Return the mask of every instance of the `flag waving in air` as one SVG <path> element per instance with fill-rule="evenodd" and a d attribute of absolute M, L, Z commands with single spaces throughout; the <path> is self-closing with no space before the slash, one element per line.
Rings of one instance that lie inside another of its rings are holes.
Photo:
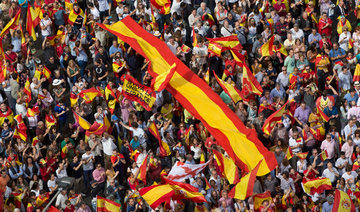
<path fill-rule="evenodd" d="M 286 108 L 289 103 L 289 101 L 285 103 L 281 108 L 271 115 L 266 119 L 262 128 L 263 132 L 269 136 L 272 130 L 278 122 L 282 120 L 283 113 L 284 114 L 288 112 L 287 108 Z"/>
<path fill-rule="evenodd" d="M 170 155 L 171 153 L 171 151 L 167 143 L 162 140 L 159 132 L 155 123 L 153 122 L 149 125 L 148 129 L 151 134 L 157 139 L 159 143 L 160 157 L 165 157 Z"/>
<path fill-rule="evenodd" d="M 174 165 L 170 171 L 168 175 L 168 179 L 174 181 L 181 182 L 188 178 L 192 176 L 196 176 L 199 173 L 209 164 L 210 160 L 208 162 L 201 164 L 190 164 L 184 163 L 177 161 Z"/>
<path fill-rule="evenodd" d="M 274 154 L 265 147 L 258 138 L 255 130 L 246 128 L 239 118 L 235 114 L 222 100 L 215 92 L 211 90 L 204 80 L 202 80 L 174 55 L 165 43 L 149 33 L 128 16 L 115 24 L 107 25 L 97 23 L 99 26 L 112 33 L 128 44 L 148 61 L 150 60 L 149 73 L 153 78 L 169 70 L 172 64 L 176 63 L 175 72 L 168 84 L 166 88 L 180 104 L 196 118 L 200 120 L 213 136 L 216 140 L 218 145 L 222 146 L 238 167 L 245 171 L 249 171 L 254 169 L 258 163 L 262 160 L 258 173 L 259 176 L 267 174 L 277 166 L 277 163 Z M 243 75 L 252 85 L 250 74 L 256 80 L 252 73 Z M 253 87 L 253 92 L 257 93 Z"/>
<path fill-rule="evenodd" d="M 335 192 L 334 202 L 333 205 L 332 212 L 353 212 L 355 211 L 355 207 L 351 199 L 348 194 L 340 190 L 336 189 Z"/>

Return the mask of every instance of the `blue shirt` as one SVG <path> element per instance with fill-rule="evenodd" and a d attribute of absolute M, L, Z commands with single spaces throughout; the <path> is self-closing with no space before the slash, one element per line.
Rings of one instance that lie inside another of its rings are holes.
<path fill-rule="evenodd" d="M 330 58 L 333 58 L 338 56 L 342 56 L 346 54 L 346 53 L 343 49 L 339 47 L 337 50 L 331 49 L 329 55 Z M 339 62 L 340 60 L 341 59 L 338 59 L 334 60 L 334 62 Z"/>
<path fill-rule="evenodd" d="M 119 47 L 115 47 L 112 45 L 109 49 L 109 55 L 111 55 L 117 52 L 120 52 L 121 53 L 121 57 L 123 57 L 123 52 L 121 48 Z"/>
<path fill-rule="evenodd" d="M 333 204 L 329 205 L 328 201 L 327 203 L 326 201 L 323 205 L 322 210 L 322 212 L 331 212 L 333 207 Z"/>
<path fill-rule="evenodd" d="M 64 25 L 65 23 L 64 17 L 65 11 L 63 10 L 58 10 L 54 15 L 54 19 L 55 19 L 54 21 L 55 25 L 60 26 L 60 25 Z"/>
<path fill-rule="evenodd" d="M 285 90 L 281 87 L 280 86 L 280 90 L 278 90 L 275 88 L 272 89 L 270 93 L 271 98 L 275 97 L 279 97 L 281 98 L 285 97 Z"/>
<path fill-rule="evenodd" d="M 60 113 L 66 110 L 65 107 L 65 106 L 56 105 L 54 109 L 54 112 L 59 113 Z M 65 121 L 66 119 L 66 113 L 64 113 L 58 117 L 60 122 L 61 119 L 61 121 Z"/>
<path fill-rule="evenodd" d="M 353 101 L 355 101 L 357 104 L 358 99 L 358 95 L 355 91 L 355 93 L 354 97 L 351 97 L 350 93 L 348 93 L 344 96 L 344 100 L 345 98 L 348 102 L 349 103 Z"/>
<path fill-rule="evenodd" d="M 321 39 L 321 35 L 318 33 L 317 32 L 314 36 L 312 33 L 308 36 L 308 42 L 310 43 L 315 40 L 318 42 L 315 42 L 316 46 L 316 48 L 319 48 L 319 42 Z"/>
<path fill-rule="evenodd" d="M 329 118 L 333 115 L 338 115 L 338 111 L 336 107 L 334 105 L 331 111 L 329 108 L 330 107 L 326 107 L 324 110 L 325 116 L 326 114 Z"/>
<path fill-rule="evenodd" d="M 27 8 L 28 6 L 28 0 L 18 0 L 19 5 L 25 2 L 27 2 L 21 7 L 23 8 Z"/>

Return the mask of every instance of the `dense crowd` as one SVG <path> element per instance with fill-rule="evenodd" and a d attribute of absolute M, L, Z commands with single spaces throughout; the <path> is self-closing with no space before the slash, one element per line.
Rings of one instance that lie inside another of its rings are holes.
<path fill-rule="evenodd" d="M 201 122 L 194 117 L 166 90 L 156 92 L 156 100 L 151 110 L 147 111 L 138 103 L 122 97 L 121 90 L 125 76 L 129 74 L 141 83 L 150 87 L 152 78 L 147 71 L 148 62 L 128 45 L 100 27 L 96 23 L 111 24 L 130 16 L 150 33 L 164 41 L 173 53 L 203 80 L 209 75 L 209 85 L 234 112 L 247 128 L 255 129 L 262 144 L 274 153 L 278 164 L 277 168 L 265 176 L 257 177 L 253 190 L 254 195 L 270 191 L 273 201 L 264 200 L 256 211 L 332 211 L 335 188 L 349 194 L 358 211 L 360 182 L 360 67 L 356 66 L 360 58 L 360 1 L 337 0 L 304 1 L 232 0 L 172 0 L 169 15 L 151 6 L 150 0 L 82 0 L 74 1 L 36 0 L 2 0 L 0 4 L 1 17 L 0 30 L 20 11 L 20 25 L 15 29 L 10 29 L 2 38 L 7 73 L 0 90 L 1 130 L 0 153 L 1 174 L 0 183 L 0 211 L 39 211 L 44 209 L 56 192 L 61 191 L 52 204 L 61 211 L 95 211 L 96 195 L 121 203 L 122 211 L 153 211 L 138 193 L 141 188 L 163 182 L 176 161 L 198 165 L 202 156 L 211 163 L 199 175 L 185 180 L 205 196 L 207 203 L 196 203 L 186 200 L 171 200 L 169 205 L 161 204 L 155 211 L 254 211 L 253 196 L 243 200 L 229 198 L 228 193 L 233 187 L 219 170 L 213 158 L 213 149 L 226 153 Z M 235 102 L 221 89 L 213 74 L 243 90 L 242 78 L 243 68 L 236 63 L 230 51 L 224 51 L 219 56 L 208 50 L 208 38 L 228 37 L 235 34 L 242 46 L 240 53 L 246 58 L 246 63 L 263 89 L 261 97 L 251 92 L 246 93 L 241 101 Z M 115 98 L 102 95 L 89 102 L 81 96 L 73 104 L 70 98 L 91 87 L 103 91 L 108 85 L 118 100 L 113 111 L 107 103 Z M 86 133 L 73 116 L 74 111 L 91 123 L 97 122 L 103 125 L 105 116 L 111 121 L 111 129 L 100 135 Z M 301 184 L 318 177 L 330 178 L 333 189 L 325 191 L 315 197 L 304 192 Z M 161 158 L 157 139 L 149 132 L 148 127 L 152 122 L 156 124 L 162 139 L 170 147 L 171 155 Z M 28 7 L 41 9 L 40 22 L 35 28 L 35 36 L 26 29 Z M 287 112 L 271 128 L 271 132 L 265 133 L 263 127 L 265 120 L 285 104 Z M 276 52 L 266 57 L 261 47 L 274 37 L 274 46 L 284 46 L 286 53 Z M 147 184 L 138 179 L 139 168 L 147 154 L 151 158 L 147 168 Z M 14 135 L 19 124 L 15 117 L 22 117 L 27 130 L 25 139 Z M 67 177 L 73 177 L 75 181 L 73 188 L 61 188 L 60 181 Z M 85 15 L 78 15 L 73 22 L 69 22 L 72 10 L 77 14 L 82 10 Z M 327 160 L 320 160 L 320 153 L 326 150 Z M 293 156 L 289 161 L 286 155 L 290 148 Z M 26 82 L 30 83 L 31 95 L 26 90 Z M 193 51 L 184 51 L 184 45 L 189 46 Z M 298 157 L 297 153 L 307 153 L 304 157 Z M 193 40 L 197 40 L 197 45 L 193 47 Z M 47 69 L 50 75 L 42 74 Z M 323 114 L 330 119 L 325 120 Z"/>

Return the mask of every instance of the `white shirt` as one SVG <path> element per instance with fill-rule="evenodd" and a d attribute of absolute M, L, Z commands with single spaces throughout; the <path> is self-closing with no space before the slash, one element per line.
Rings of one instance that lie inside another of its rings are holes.
<path fill-rule="evenodd" d="M 47 182 L 48 188 L 52 187 L 56 187 L 56 176 L 54 181 L 50 180 Z"/>
<path fill-rule="evenodd" d="M 174 45 L 173 45 L 169 42 L 167 42 L 167 45 L 174 55 L 176 55 L 177 51 L 178 44 L 175 40 L 174 43 Z"/>
<path fill-rule="evenodd" d="M 345 158 L 344 159 L 340 157 L 340 158 L 337 159 L 335 163 L 335 165 L 338 169 L 338 167 L 344 165 L 346 161 L 347 162 L 348 162 L 349 166 L 350 164 L 350 163 L 349 159 Z M 345 174 L 345 169 L 347 167 L 345 167 L 341 169 L 339 169 L 339 173 L 341 176 L 344 172 Z"/>
<path fill-rule="evenodd" d="M 339 174 L 339 172 L 335 169 L 337 168 L 333 167 L 333 172 L 331 172 L 328 168 L 323 171 L 322 176 L 328 178 L 329 178 L 332 183 L 335 182 L 336 178 L 335 172 L 336 173 Z M 334 171 L 335 173 L 333 173 Z"/>
<path fill-rule="evenodd" d="M 289 140 L 289 146 L 292 147 L 293 147 L 299 144 L 303 144 L 303 140 L 301 137 L 301 142 L 297 142 L 292 136 Z M 299 147 L 291 150 L 295 153 L 299 153 L 301 150 L 301 148 Z"/>
<path fill-rule="evenodd" d="M 299 173 L 303 173 L 307 168 L 307 161 L 305 160 L 299 160 L 297 162 L 297 170 Z M 304 162 L 302 163 L 301 161 L 302 161 Z"/>
<path fill-rule="evenodd" d="M 224 27 L 222 27 L 220 32 L 224 37 L 231 36 L 233 31 L 233 28 L 230 24 L 227 29 Z"/>
<path fill-rule="evenodd" d="M 181 15 L 181 9 L 180 5 L 182 1 L 181 0 L 178 2 L 175 0 L 172 2 L 171 10 L 170 13 L 172 14 L 176 12 L 178 14 L 176 15 Z"/>
<path fill-rule="evenodd" d="M 111 137 L 107 138 L 109 139 L 103 138 L 102 137 L 102 142 L 103 150 L 106 155 L 111 156 L 114 149 L 116 149 L 116 146 L 113 141 Z"/>
<path fill-rule="evenodd" d="M 344 177 L 345 181 L 350 180 L 351 182 L 351 179 L 353 184 L 355 181 L 355 179 L 358 175 L 355 171 L 351 171 L 351 172 L 349 175 L 346 171 L 342 176 L 343 179 Z"/>
<path fill-rule="evenodd" d="M 58 206 L 59 206 L 63 209 L 67 208 L 66 207 L 65 201 L 69 199 L 68 198 L 67 194 L 63 195 L 60 191 L 60 194 L 57 196 L 55 205 Z"/>
<path fill-rule="evenodd" d="M 145 143 L 145 139 L 144 135 L 145 133 L 143 129 L 139 127 L 136 129 L 132 127 L 130 127 L 130 131 L 134 132 L 133 133 L 133 136 L 137 136 L 139 140 L 141 146 L 142 145 Z"/>
<path fill-rule="evenodd" d="M 94 6 L 93 9 L 90 9 L 90 12 L 93 16 L 95 20 L 98 20 L 100 17 L 100 13 L 98 9 Z"/>
<path fill-rule="evenodd" d="M 98 0 L 99 10 L 101 12 L 105 12 L 103 11 L 109 10 L 109 4 L 107 0 Z"/>
<path fill-rule="evenodd" d="M 56 171 L 57 176 L 60 180 L 62 177 L 67 177 L 68 175 L 66 170 L 66 166 L 63 166 L 65 167 L 61 170 L 59 170 L 59 167 Z"/>
<path fill-rule="evenodd" d="M 341 48 L 345 50 L 343 51 L 348 51 L 349 41 L 349 40 L 351 37 L 351 33 L 347 31 L 347 33 L 344 33 L 344 32 L 340 34 L 338 42 L 339 42 Z"/>
<path fill-rule="evenodd" d="M 301 41 L 304 36 L 303 30 L 301 29 L 300 28 L 297 32 L 293 29 L 289 30 L 291 31 L 293 40 L 300 39 Z"/>
<path fill-rule="evenodd" d="M 94 167 L 93 162 L 91 159 L 89 162 L 85 164 L 84 162 L 83 166 L 83 170 L 86 171 L 92 170 Z M 95 156 L 93 152 L 92 151 L 89 155 L 86 153 L 83 154 L 82 157 L 83 160 L 87 160 L 91 157 L 93 157 L 94 159 Z"/>
<path fill-rule="evenodd" d="M 41 32 L 43 36 L 50 36 L 52 31 L 51 30 L 51 25 L 49 25 L 47 24 L 51 23 L 51 19 L 50 18 L 47 20 L 43 19 L 40 21 L 40 25 L 43 27 L 46 27 L 44 26 L 48 25 L 44 30 L 42 28 Z"/>

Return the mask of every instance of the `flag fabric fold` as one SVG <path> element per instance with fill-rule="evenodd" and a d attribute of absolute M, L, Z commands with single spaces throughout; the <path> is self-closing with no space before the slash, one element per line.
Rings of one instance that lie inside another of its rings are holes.
<path fill-rule="evenodd" d="M 167 143 L 162 140 L 159 132 L 155 123 L 153 122 L 152 121 L 148 128 L 149 132 L 157 139 L 159 143 L 160 157 L 165 157 L 170 155 L 171 153 L 171 151 Z"/>
<path fill-rule="evenodd" d="M 245 99 L 244 98 L 241 92 L 234 86 L 226 82 L 221 79 L 214 73 L 214 75 L 218 83 L 227 95 L 232 99 L 235 104 L 241 100 Z"/>
<path fill-rule="evenodd" d="M 332 212 L 353 212 L 355 211 L 355 207 L 351 199 L 348 194 L 340 190 L 336 189 L 335 192 L 334 201 L 333 205 Z"/>
<path fill-rule="evenodd" d="M 283 114 L 287 113 L 287 111 L 288 111 L 286 107 L 288 106 L 289 102 L 288 100 L 281 108 L 274 113 L 269 116 L 265 121 L 263 126 L 262 129 L 265 134 L 270 135 L 271 132 L 275 126 L 277 122 L 281 121 L 282 119 Z"/>
<path fill-rule="evenodd" d="M 120 204 L 108 199 L 98 196 L 97 195 L 96 211 L 99 212 L 116 212 L 121 211 L 121 206 Z"/>
<path fill-rule="evenodd" d="M 331 190 L 332 188 L 332 186 L 331 182 L 329 178 L 319 177 L 314 179 L 313 179 L 306 182 L 302 184 L 304 192 L 310 195 L 314 195 L 316 193 L 320 194 L 326 190 Z"/>
<path fill-rule="evenodd" d="M 144 200 L 149 204 L 152 209 L 156 209 L 160 204 L 166 201 L 172 197 L 175 193 L 175 192 L 169 184 L 166 184 L 162 185 L 154 185 L 147 187 L 145 187 L 139 190 L 139 193 Z"/>

